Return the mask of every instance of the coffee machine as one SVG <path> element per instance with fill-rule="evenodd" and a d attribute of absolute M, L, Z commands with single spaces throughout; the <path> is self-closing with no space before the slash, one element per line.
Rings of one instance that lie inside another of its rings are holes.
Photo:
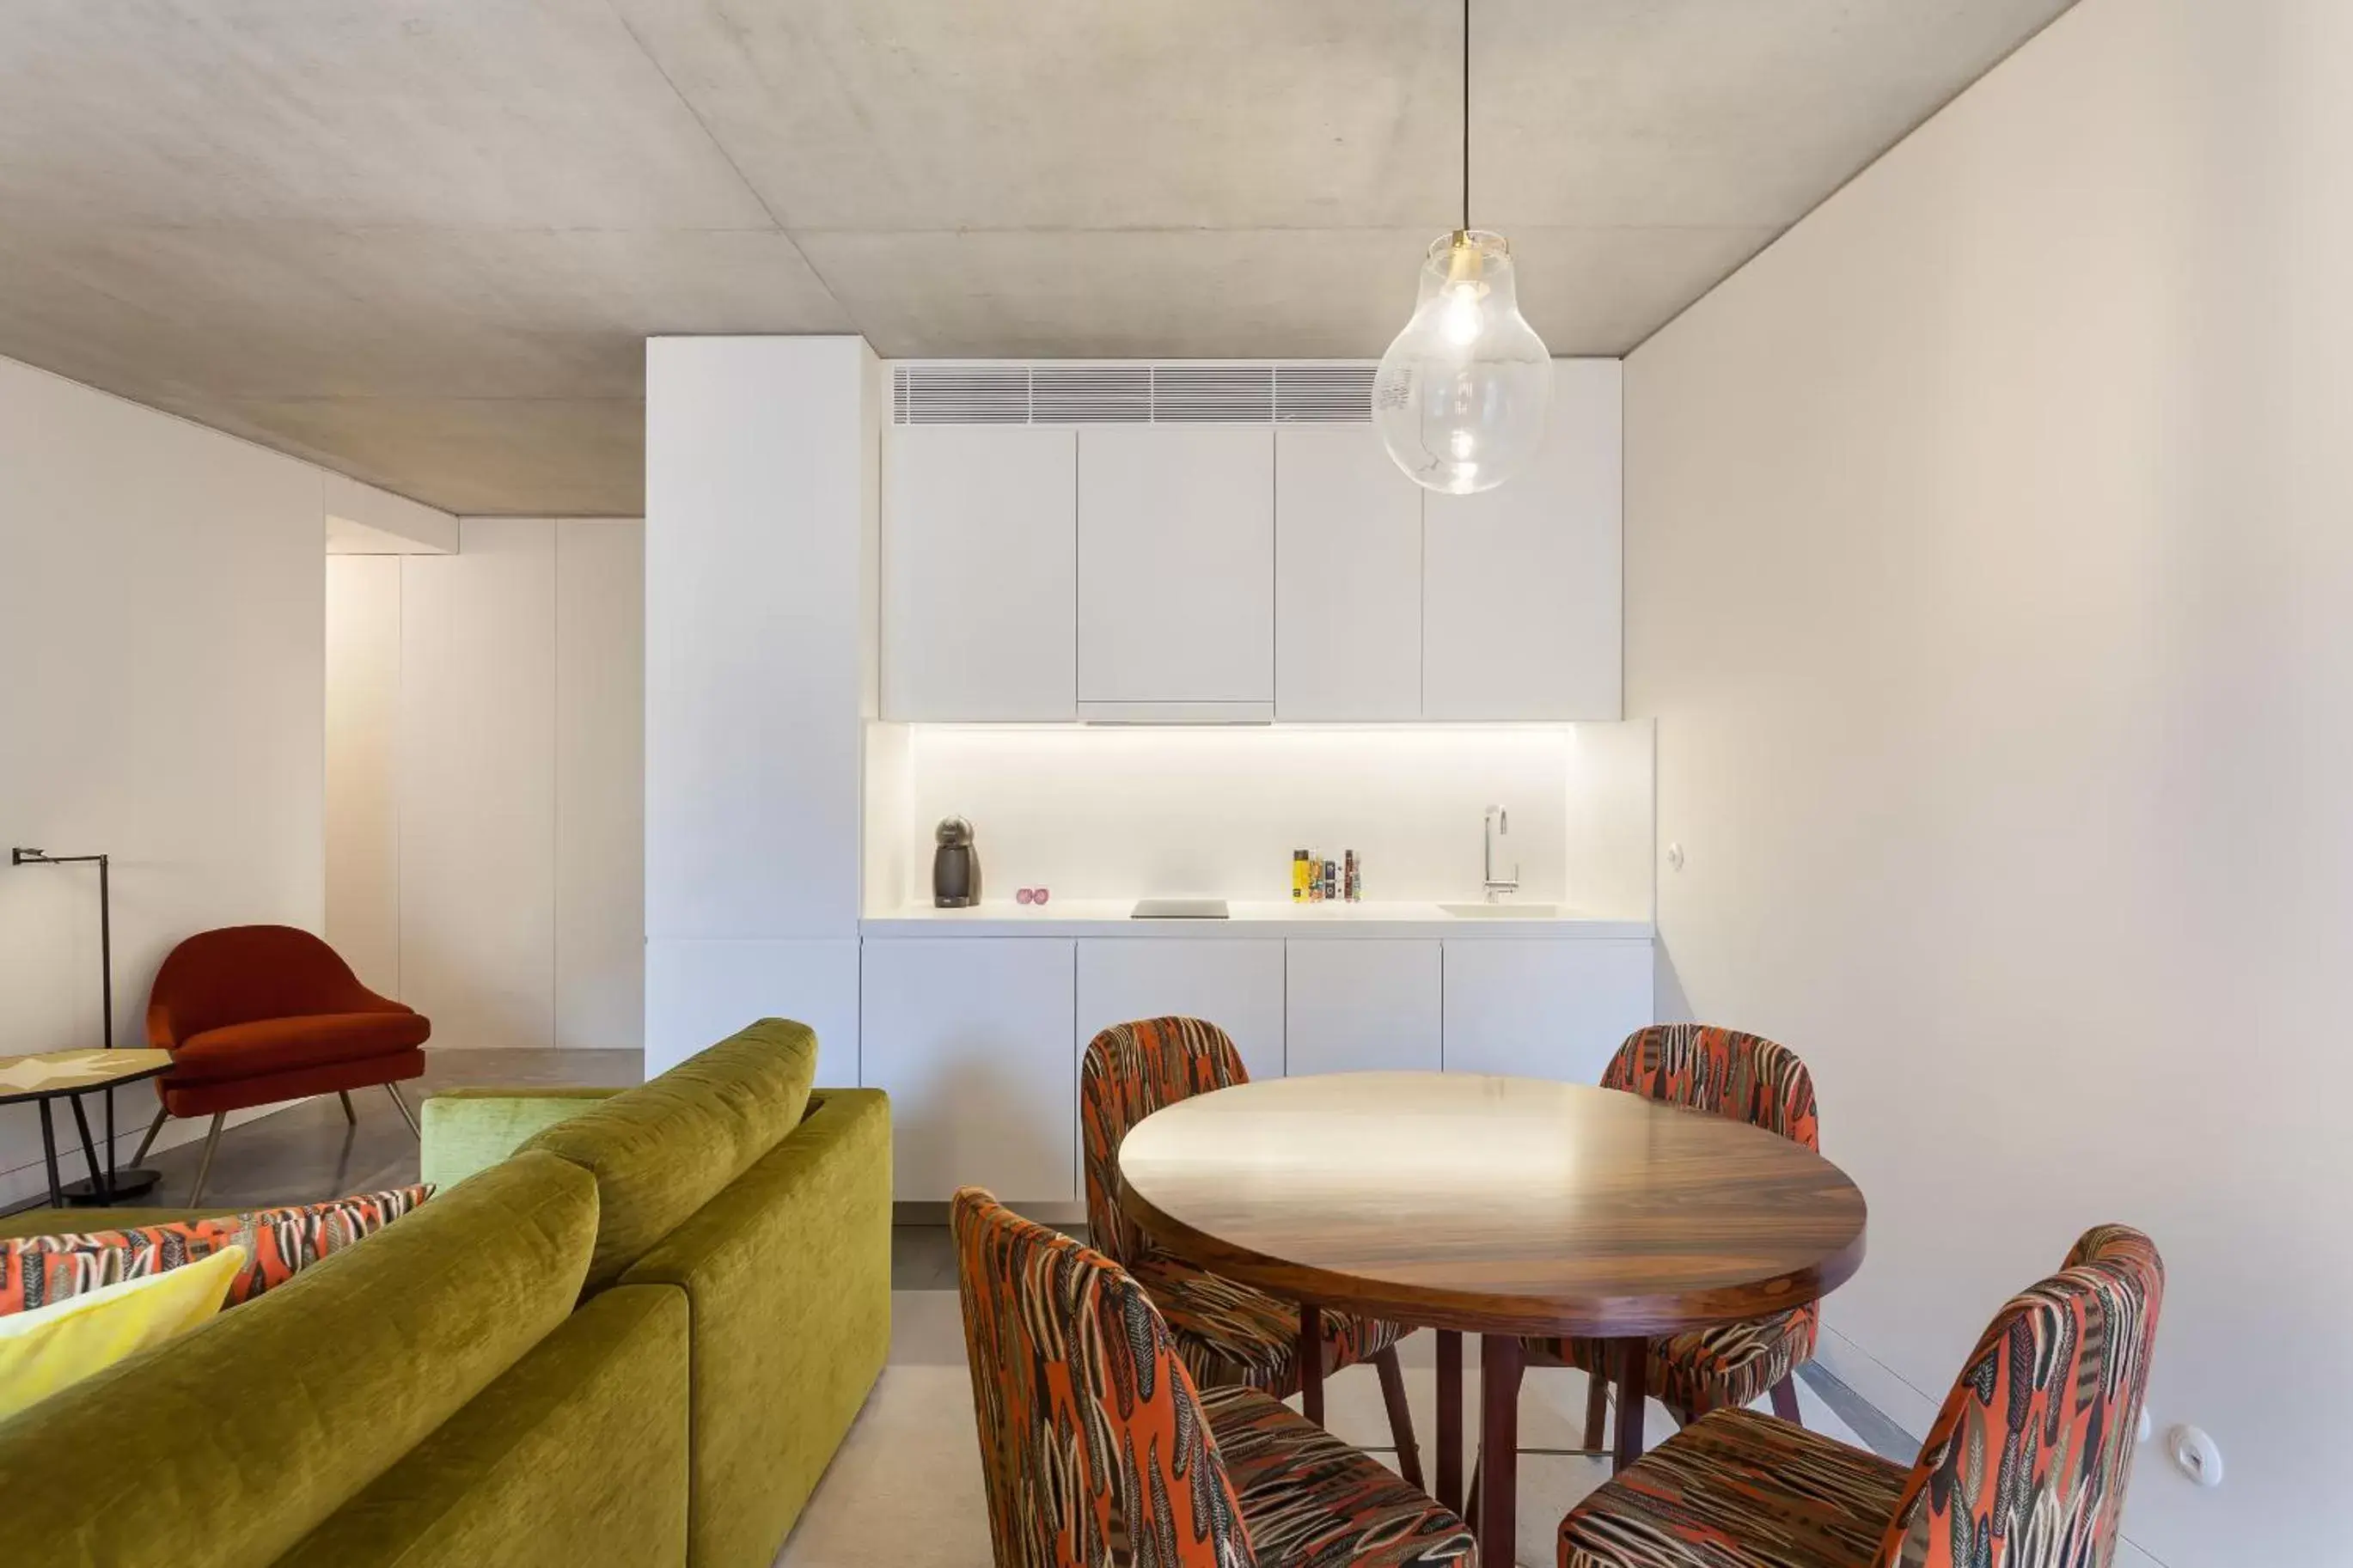
<path fill-rule="evenodd" d="M 952 816 L 942 820 L 936 827 L 933 878 L 935 908 L 966 908 L 977 905 L 981 898 L 981 871 L 971 823 L 961 817 Z"/>

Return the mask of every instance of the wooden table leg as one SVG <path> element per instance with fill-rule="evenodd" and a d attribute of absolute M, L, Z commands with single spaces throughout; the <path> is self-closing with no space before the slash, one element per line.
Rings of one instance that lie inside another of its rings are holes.
<path fill-rule="evenodd" d="M 1517 1406 L 1522 1371 L 1522 1347 L 1517 1336 L 1489 1334 L 1482 1336 L 1482 1424 L 1478 1520 L 1474 1521 L 1481 1563 L 1496 1568 L 1509 1568 L 1515 1563 L 1517 1425 Z"/>
<path fill-rule="evenodd" d="M 1460 1514 L 1462 1509 L 1462 1336 L 1458 1331 L 1440 1330 L 1436 1333 L 1437 1383 L 1436 1470 L 1437 1485 L 1436 1498 L 1443 1506 Z"/>
<path fill-rule="evenodd" d="M 1628 1339 L 1618 1342 L 1619 1382 L 1619 1401 L 1613 1474 L 1623 1470 L 1641 1456 L 1643 1446 L 1644 1408 L 1647 1396 L 1648 1340 Z"/>
<path fill-rule="evenodd" d="M 53 1117 L 49 1097 L 42 1097 L 37 1101 L 50 1207 L 62 1207 L 64 1201 L 58 1161 Z"/>
<path fill-rule="evenodd" d="M 1302 1304 L 1298 1352 L 1300 1369 L 1303 1412 L 1308 1420 L 1319 1426 L 1324 1423 L 1324 1355 L 1320 1310 L 1315 1304 Z"/>

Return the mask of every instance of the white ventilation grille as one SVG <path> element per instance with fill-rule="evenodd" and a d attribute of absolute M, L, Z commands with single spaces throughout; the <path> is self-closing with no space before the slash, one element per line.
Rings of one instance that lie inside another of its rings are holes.
<path fill-rule="evenodd" d="M 892 419 L 895 424 L 1367 424 L 1375 366 L 1369 363 L 1059 362 L 1019 363 L 902 362 L 892 366 Z"/>

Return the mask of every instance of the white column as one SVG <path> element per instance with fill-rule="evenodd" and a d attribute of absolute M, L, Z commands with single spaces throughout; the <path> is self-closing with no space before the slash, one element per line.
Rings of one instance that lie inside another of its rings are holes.
<path fill-rule="evenodd" d="M 648 342 L 646 578 L 646 1069 L 657 1073 L 762 1014 L 796 1017 L 817 1027 L 824 1048 L 819 1083 L 856 1084 L 863 721 L 874 713 L 874 592 L 881 412 L 875 359 L 857 337 L 654 338 Z"/>

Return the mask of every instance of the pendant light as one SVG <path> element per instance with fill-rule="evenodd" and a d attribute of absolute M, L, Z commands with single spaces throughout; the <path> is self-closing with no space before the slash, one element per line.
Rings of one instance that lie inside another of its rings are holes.
<path fill-rule="evenodd" d="M 1388 452 L 1409 478 L 1428 489 L 1451 494 L 1472 494 L 1499 485 L 1532 460 L 1544 442 L 1552 389 L 1552 365 L 1545 344 L 1518 311 L 1510 247 L 1500 235 L 1470 226 L 1470 0 L 1462 0 L 1462 218 L 1460 229 L 1433 240 L 1421 265 L 1415 312 L 1381 360 L 1374 383 L 1372 416 Z"/>

